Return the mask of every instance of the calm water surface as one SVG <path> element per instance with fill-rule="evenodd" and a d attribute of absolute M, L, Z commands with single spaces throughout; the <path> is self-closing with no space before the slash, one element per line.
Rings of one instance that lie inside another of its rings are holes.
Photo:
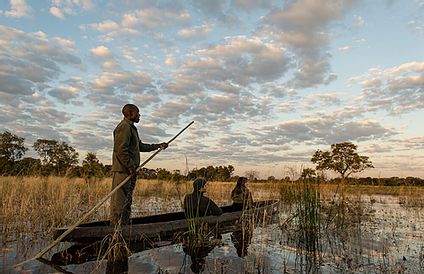
<path fill-rule="evenodd" d="M 405 199 L 396 196 L 374 195 L 372 196 L 361 196 L 360 201 L 367 210 L 367 220 L 362 222 L 352 231 L 347 231 L 343 237 L 330 235 L 321 230 L 318 248 L 320 254 L 308 254 L 295 244 L 293 226 L 280 227 L 290 216 L 287 208 L 282 204 L 279 223 L 268 225 L 264 227 L 256 227 L 247 249 L 247 254 L 240 258 L 230 233 L 222 235 L 221 242 L 208 253 L 201 255 L 205 258 L 193 260 L 183 249 L 182 244 L 165 246 L 132 254 L 128 259 L 128 273 L 192 273 L 202 268 L 204 273 L 345 273 L 424 273 L 424 243 L 423 238 L 424 224 L 422 207 L 405 207 Z M 62 271 L 76 273 L 106 273 L 108 268 L 106 261 L 95 261 L 79 264 L 64 266 L 60 269 L 35 261 L 18 270 L 9 268 L 14 264 L 39 252 L 47 243 L 33 243 L 27 253 L 23 254 L 16 245 L 3 246 L 1 250 L 0 269 L 3 273 L 58 273 Z M 155 214 L 172 211 L 178 211 L 180 207 L 179 201 L 151 198 L 134 210 L 135 215 Z M 53 251 L 56 252 L 69 246 L 66 242 Z M 147 213 L 139 208 L 146 208 L 149 204 Z"/>

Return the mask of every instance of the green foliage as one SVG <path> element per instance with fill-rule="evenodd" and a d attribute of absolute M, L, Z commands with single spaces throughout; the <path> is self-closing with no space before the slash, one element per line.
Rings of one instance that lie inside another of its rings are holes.
<path fill-rule="evenodd" d="M 356 152 L 357 146 L 350 142 L 342 142 L 344 143 L 331 144 L 331 151 L 325 151 L 317 150 L 311 159 L 311 161 L 317 165 L 316 168 L 318 170 L 332 170 L 340 174 L 343 182 L 350 174 L 360 172 L 368 168 L 373 168 L 372 163 L 367 156 L 361 156 Z"/>
<path fill-rule="evenodd" d="M 82 163 L 82 176 L 88 181 L 93 178 L 102 178 L 104 175 L 103 169 L 104 171 L 103 165 L 104 164 L 100 163 L 95 153 L 89 152 L 88 152 L 85 158 Z"/>
<path fill-rule="evenodd" d="M 54 172 L 58 175 L 64 175 L 69 167 L 75 166 L 78 162 L 78 152 L 71 146 L 64 142 L 59 143 L 59 142 L 55 140 L 39 139 L 33 145 L 35 151 L 42 157 L 42 161 L 46 168 L 48 172 Z"/>
<path fill-rule="evenodd" d="M 22 158 L 27 150 L 29 149 L 24 146 L 24 139 L 23 137 L 19 137 L 7 131 L 6 131 L 0 134 L 0 158 L 4 158 L 5 160 L 9 162 L 13 162 L 18 160 Z"/>
<path fill-rule="evenodd" d="M 18 136 L 7 131 L 0 133 L 0 174 L 5 175 L 16 175 L 15 167 L 15 163 L 20 160 L 28 149 L 24 145 L 24 138 Z"/>
<path fill-rule="evenodd" d="M 232 177 L 234 171 L 234 167 L 231 165 L 226 166 L 222 166 L 214 167 L 213 166 L 203 167 L 199 169 L 194 169 L 189 172 L 187 176 L 189 180 L 196 179 L 194 178 L 202 177 L 209 181 L 230 181 Z"/>
<path fill-rule="evenodd" d="M 316 177 L 316 171 L 314 169 L 308 168 L 304 168 L 302 171 L 301 178 L 303 179 L 307 179 Z"/>

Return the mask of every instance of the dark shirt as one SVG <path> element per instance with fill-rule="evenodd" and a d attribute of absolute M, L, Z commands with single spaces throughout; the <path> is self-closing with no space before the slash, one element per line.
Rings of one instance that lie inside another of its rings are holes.
<path fill-rule="evenodd" d="M 193 192 L 185 196 L 184 203 L 183 207 L 187 218 L 202 217 L 209 215 L 215 215 L 217 216 L 223 214 L 222 209 L 217 206 L 216 203 L 199 192 Z"/>
<path fill-rule="evenodd" d="M 114 145 L 112 159 L 112 172 L 122 172 L 126 173 L 129 169 L 138 167 L 140 163 L 140 152 L 147 152 L 155 150 L 159 148 L 159 145 L 155 144 L 148 144 L 142 143 L 140 139 L 136 128 L 133 122 L 126 118 L 124 118 L 117 126 L 113 132 L 114 140 Z"/>

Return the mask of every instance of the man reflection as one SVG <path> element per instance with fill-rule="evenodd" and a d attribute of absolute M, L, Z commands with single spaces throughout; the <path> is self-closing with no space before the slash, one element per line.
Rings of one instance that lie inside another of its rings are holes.
<path fill-rule="evenodd" d="M 247 229 L 243 229 L 236 231 L 234 231 L 231 235 L 231 239 L 236 249 L 238 257 L 245 257 L 247 254 L 249 245 L 250 245 L 253 234 L 253 230 L 249 228 L 245 228 Z"/>
<path fill-rule="evenodd" d="M 218 239 L 211 239 L 211 240 L 200 243 L 193 241 L 188 241 L 183 244 L 183 250 L 185 254 L 189 255 L 191 259 L 191 263 L 190 268 L 194 273 L 202 273 L 205 269 L 206 265 L 206 261 L 205 259 L 210 252 L 217 246 L 221 244 L 221 241 Z"/>
<path fill-rule="evenodd" d="M 127 256 L 123 256 L 123 257 L 112 259 L 108 259 L 106 267 L 106 272 L 104 273 L 111 274 L 121 274 L 128 273 L 128 258 Z"/>
<path fill-rule="evenodd" d="M 118 243 L 111 247 L 107 256 L 106 274 L 121 274 L 128 273 L 128 261 L 129 251 L 126 245 L 124 244 L 120 244 Z"/>

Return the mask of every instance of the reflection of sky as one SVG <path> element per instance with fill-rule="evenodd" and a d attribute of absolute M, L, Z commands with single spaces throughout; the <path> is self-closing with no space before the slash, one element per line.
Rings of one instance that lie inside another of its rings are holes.
<path fill-rule="evenodd" d="M 145 142 L 165 141 L 193 119 L 196 123 L 150 166 L 184 170 L 188 161 L 190 168 L 212 165 L 234 165 L 239 175 L 250 169 L 258 169 L 262 177 L 287 175 L 280 169 L 269 169 L 273 167 L 311 165 L 309 159 L 316 149 L 326 149 L 334 142 L 351 141 L 359 145 L 359 150 L 372 158 L 376 168 L 366 174 L 389 176 L 424 176 L 423 141 L 423 82 L 424 6 L 422 0 L 412 1 L 324 1 L 223 1 L 212 5 L 207 1 L 77 1 L 8 1 L 0 2 L 0 122 L 3 128 L 25 138 L 29 147 L 37 138 L 56 139 L 68 142 L 84 156 L 87 151 L 96 152 L 105 165 L 111 162 L 112 129 L 121 119 L 120 110 L 124 103 L 135 102 L 143 110 L 139 129 Z M 405 165 L 413 165 L 413 169 L 403 172 Z"/>
<path fill-rule="evenodd" d="M 422 256 L 424 221 L 421 217 L 422 207 L 422 199 L 415 194 L 405 192 L 407 196 L 373 195 L 349 196 L 349 201 L 352 205 L 359 204 L 364 211 L 361 221 L 360 229 L 351 228 L 340 235 L 346 240 L 344 246 L 332 231 L 321 230 L 322 257 L 324 261 L 321 270 L 326 273 L 345 273 L 345 269 L 352 270 L 356 267 L 363 272 L 381 273 L 381 265 L 386 267 L 389 274 L 399 267 L 408 269 L 409 273 L 421 273 L 420 262 Z M 265 269 L 264 273 L 280 273 L 284 267 L 295 272 L 300 269 L 298 254 L 302 252 L 295 244 L 298 239 L 288 239 L 288 235 L 296 235 L 292 226 L 282 231 L 276 223 L 265 227 L 256 226 L 251 243 L 248 248 L 248 255 L 242 259 L 238 257 L 234 246 L 231 240 L 230 234 L 224 234 L 222 238 L 223 245 L 214 248 L 206 258 L 207 270 L 212 273 L 219 273 L 223 267 L 225 273 L 239 273 L 245 270 L 250 272 L 259 265 Z M 129 259 L 129 273 L 156 273 L 160 270 L 172 273 L 190 273 L 190 258 L 184 254 L 182 245 L 178 244 L 145 251 L 132 254 Z M 44 243 L 39 243 L 30 250 L 25 246 L 19 248 L 26 248 L 18 251 L 18 258 L 16 246 L 6 246 L 0 250 L 3 258 L 0 262 L 0 270 L 10 266 L 18 260 L 20 255 L 27 258 L 41 249 Z M 89 262 L 81 265 L 71 265 L 63 268 L 74 273 L 92 273 L 94 269 L 98 269 L 100 273 L 104 273 L 107 264 L 103 262 L 96 266 L 96 262 Z M 35 261 L 24 267 L 37 273 L 48 273 L 52 268 Z M 292 216 L 293 212 L 284 212 L 289 208 L 282 205 L 279 223 L 283 223 Z M 153 198 L 144 198 L 150 206 L 144 205 L 152 210 L 158 206 Z M 69 247 L 70 243 L 61 243 L 56 250 L 63 250 Z M 353 258 L 351 269 L 344 263 Z M 158 203 L 164 203 L 163 208 L 167 206 L 164 200 L 159 199 Z M 331 241 L 331 249 L 327 241 Z"/>

